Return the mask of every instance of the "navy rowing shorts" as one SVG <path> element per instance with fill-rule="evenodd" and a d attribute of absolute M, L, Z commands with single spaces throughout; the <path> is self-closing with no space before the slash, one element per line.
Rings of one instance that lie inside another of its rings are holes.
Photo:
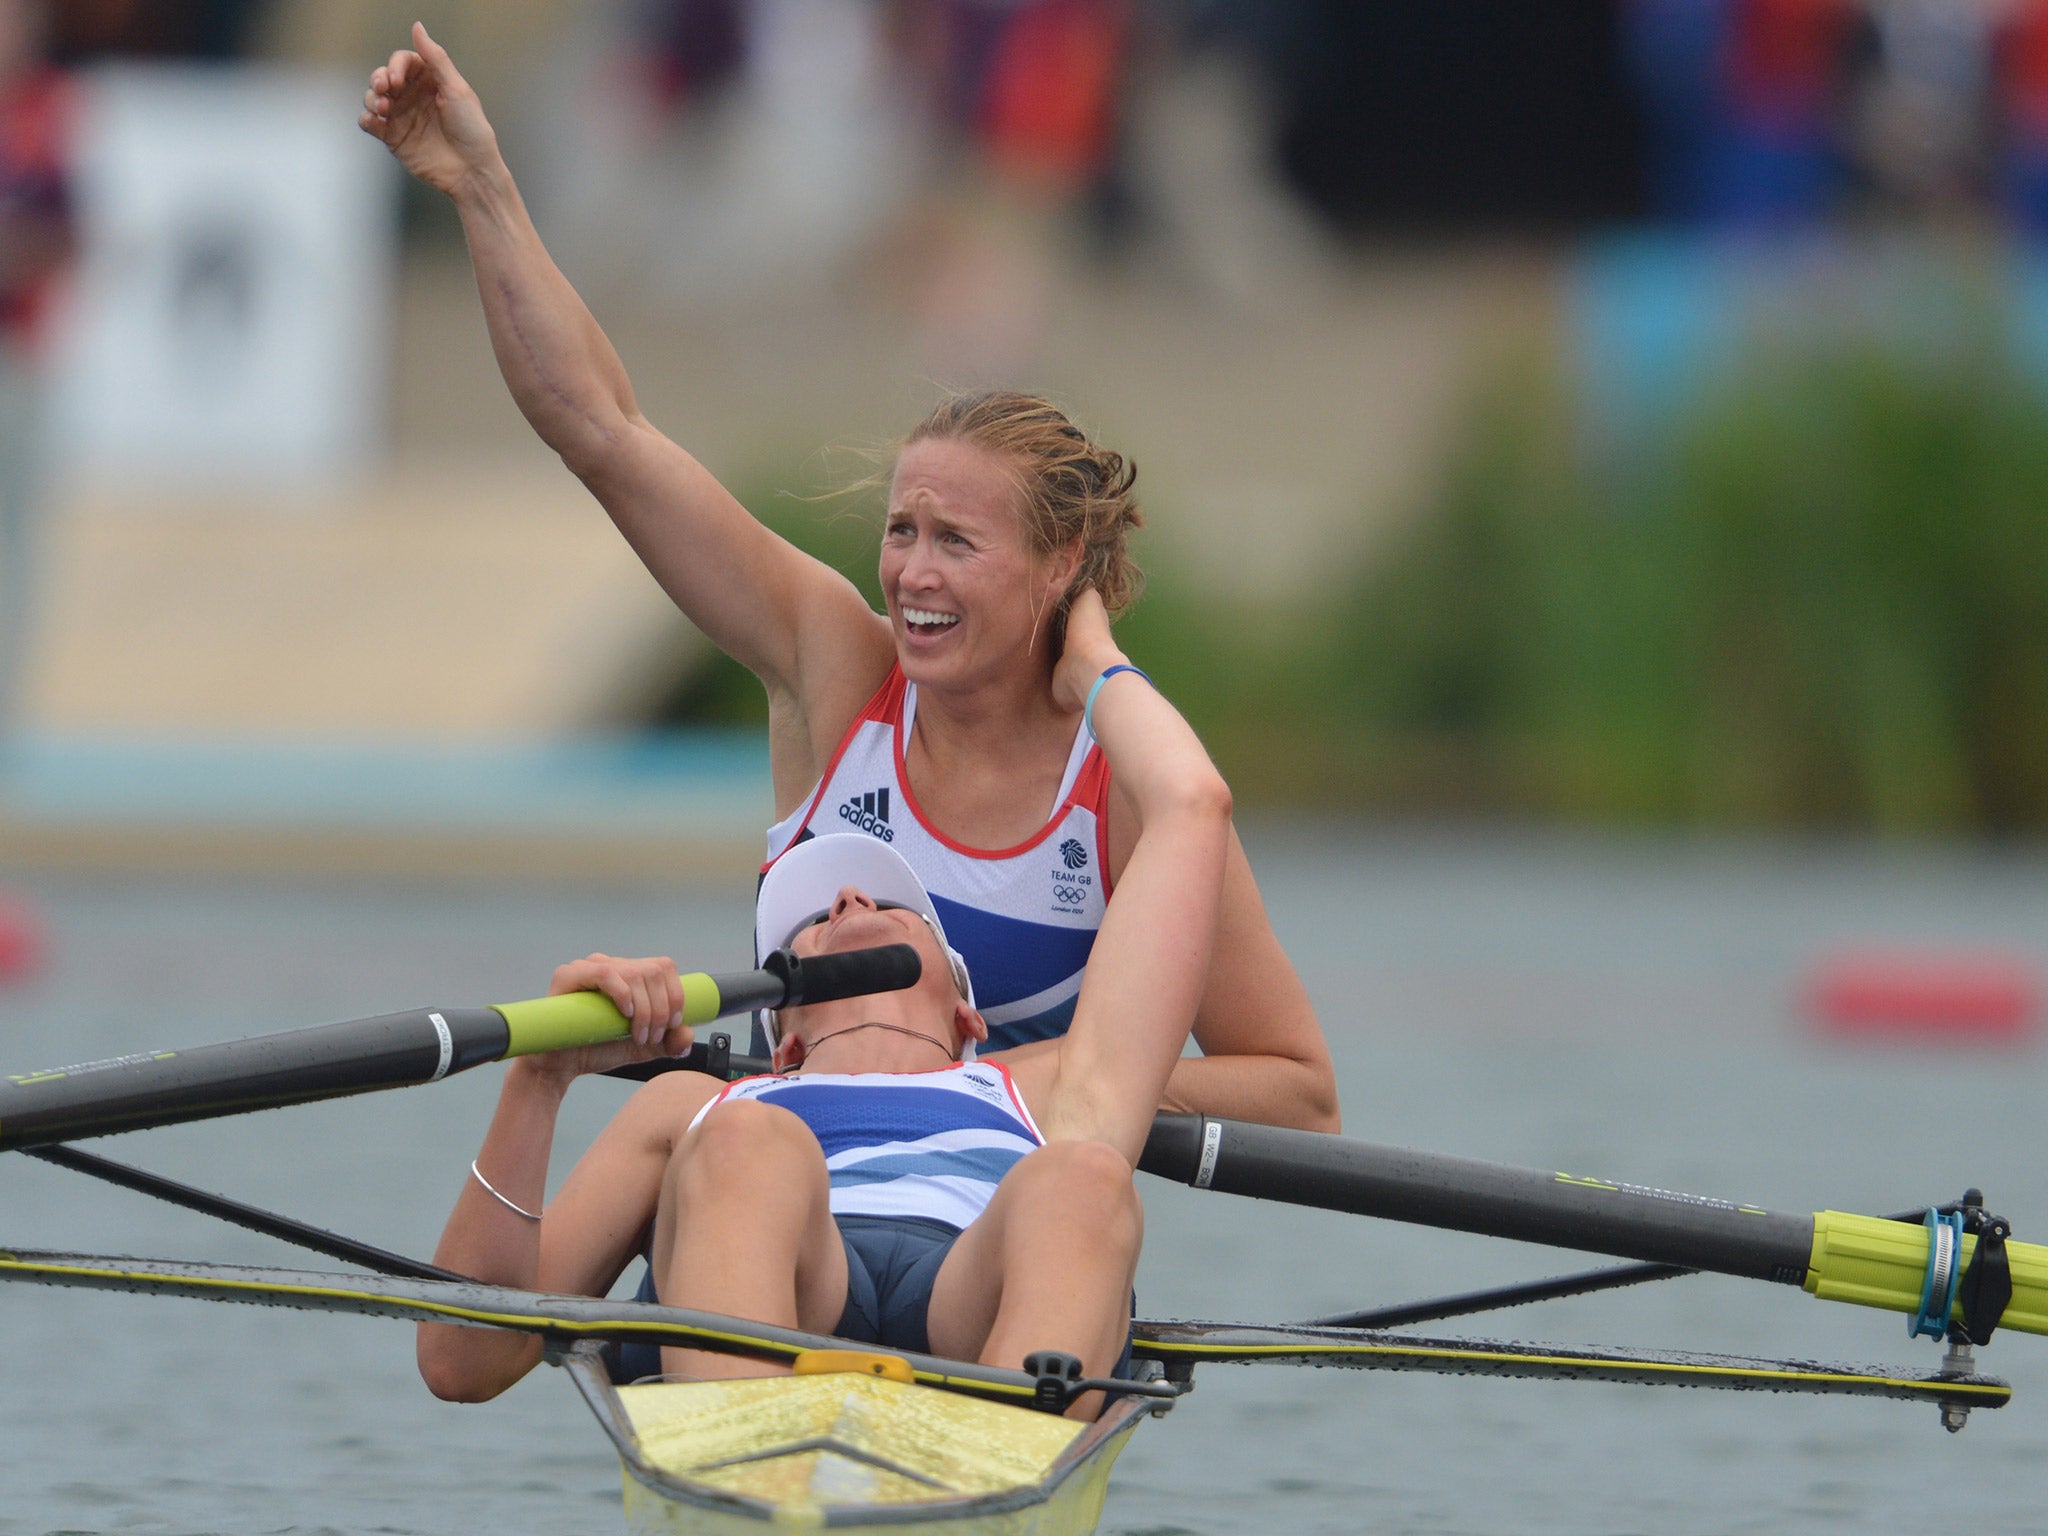
<path fill-rule="evenodd" d="M 918 1353 L 930 1353 L 926 1321 L 935 1277 L 960 1232 L 946 1223 L 915 1217 L 869 1217 L 849 1215 L 836 1218 L 848 1258 L 847 1302 L 834 1332 L 844 1339 Z M 662 1373 L 658 1345 L 633 1342 L 606 1344 L 605 1355 L 613 1382 L 626 1383 Z M 634 1298 L 642 1303 L 660 1304 L 650 1266 Z M 1125 1379 L 1132 1374 L 1133 1350 L 1129 1340 L 1110 1375 Z"/>
<path fill-rule="evenodd" d="M 925 1218 L 836 1217 L 847 1255 L 848 1277 L 846 1305 L 834 1333 L 849 1340 L 920 1353 L 928 1352 L 927 1315 L 934 1279 L 959 1232 L 950 1225 Z M 625 1383 L 661 1374 L 659 1346 L 635 1341 L 606 1345 L 606 1360 L 613 1382 Z M 660 1304 L 651 1267 L 640 1282 L 635 1301 Z"/>
<path fill-rule="evenodd" d="M 927 1318 L 935 1277 L 960 1233 L 948 1224 L 924 1218 L 844 1215 L 836 1218 L 847 1255 L 848 1281 L 845 1308 L 834 1332 L 845 1339 L 919 1353 L 929 1353 Z"/>

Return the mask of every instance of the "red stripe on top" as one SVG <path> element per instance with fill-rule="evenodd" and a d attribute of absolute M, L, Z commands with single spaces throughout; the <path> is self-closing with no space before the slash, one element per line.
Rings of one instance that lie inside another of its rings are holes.
<path fill-rule="evenodd" d="M 1100 824 L 1108 782 L 1108 768 L 1099 746 L 1091 744 L 1070 793 L 1057 805 L 1046 823 L 1036 834 L 1008 848 L 988 851 L 954 840 L 927 817 L 911 789 L 905 754 L 906 745 L 899 691 L 893 722 L 893 761 L 901 797 L 921 826 L 941 845 L 962 856 L 991 861 L 1016 857 L 1036 847 L 1057 829 L 1067 812 L 1076 806 L 1093 812 Z M 1092 798 L 1084 794 L 1084 785 L 1092 790 Z M 892 676 L 900 681 L 900 667 Z M 1100 773 L 1090 773 L 1099 763 Z"/>
<path fill-rule="evenodd" d="M 1041 1146 L 1047 1141 L 1018 1090 L 1007 1065 L 991 1059 L 977 1063 L 991 1067 L 1000 1073 L 1011 1100 L 1019 1116 L 1031 1130 Z"/>
<path fill-rule="evenodd" d="M 1113 895 L 1115 883 L 1110 859 L 1108 806 L 1111 777 L 1106 757 L 1097 745 L 1092 747 L 1077 776 L 1072 800 L 1086 805 L 1095 816 L 1096 852 L 1105 902 Z"/>

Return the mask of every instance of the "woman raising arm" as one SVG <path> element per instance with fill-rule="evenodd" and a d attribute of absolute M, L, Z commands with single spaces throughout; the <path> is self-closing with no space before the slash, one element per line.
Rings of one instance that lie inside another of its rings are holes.
<path fill-rule="evenodd" d="M 1055 698 L 1052 680 L 1071 596 L 1092 585 L 1116 612 L 1136 593 L 1125 542 L 1138 521 L 1130 467 L 1040 398 L 1000 392 L 945 401 L 910 433 L 895 461 L 879 561 L 886 614 L 872 612 L 849 581 L 757 523 L 698 462 L 645 420 L 612 346 L 541 245 L 476 97 L 443 50 L 417 26 L 413 43 L 373 73 L 360 122 L 416 176 L 452 197 L 463 222 L 496 357 L 520 410 L 593 493 L 676 604 L 715 644 L 760 677 L 768 696 L 776 815 L 768 858 L 819 832 L 862 830 L 893 844 L 923 879 L 980 982 L 994 1043 L 1010 1047 L 1061 1035 L 1071 1017 L 1088 949 L 1136 837 L 1135 816 L 1076 712 Z M 1233 832 L 1215 948 L 1193 1034 L 1205 1055 L 1176 1067 L 1164 1098 L 1168 1107 L 1334 1131 L 1339 1126 L 1333 1069 L 1307 995 L 1279 946 Z"/>

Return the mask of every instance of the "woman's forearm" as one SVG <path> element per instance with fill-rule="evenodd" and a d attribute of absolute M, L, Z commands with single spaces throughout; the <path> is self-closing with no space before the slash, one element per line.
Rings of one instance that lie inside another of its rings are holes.
<path fill-rule="evenodd" d="M 531 1062 L 520 1058 L 508 1066 L 497 1107 L 475 1162 L 490 1188 L 468 1175 L 436 1252 L 435 1263 L 488 1283 L 531 1288 L 538 1274 L 541 1222 L 517 1214 L 512 1205 L 538 1216 L 544 1202 L 552 1139 L 567 1081 L 536 1070 Z"/>
<path fill-rule="evenodd" d="M 1101 923 L 1071 1027 L 1061 1046 L 1055 1114 L 1041 1121 L 1049 1137 L 1085 1136 L 1110 1142 L 1135 1160 L 1203 995 L 1230 839 L 1230 794 L 1197 738 L 1170 703 L 1136 672 L 1099 672 L 1103 654 L 1076 655 L 1077 671 L 1095 670 L 1102 683 L 1090 686 L 1093 733 L 1136 812 L 1140 833 Z M 1085 594 L 1092 626 L 1102 624 L 1093 594 Z"/>
<path fill-rule="evenodd" d="M 507 166 L 497 159 L 465 177 L 451 194 L 461 219 L 496 360 L 513 398 L 534 429 L 580 478 L 603 473 L 607 455 L 620 449 L 625 432 L 638 414 L 630 382 L 617 353 L 589 310 L 546 251 Z"/>
<path fill-rule="evenodd" d="M 540 1267 L 541 1219 L 553 1132 L 566 1084 L 521 1060 L 509 1066 L 497 1108 L 474 1166 L 490 1186 L 468 1171 L 434 1256 L 436 1265 L 487 1283 L 527 1289 L 536 1287 Z M 417 1358 L 422 1375 L 435 1395 L 464 1402 L 492 1398 L 522 1377 L 540 1359 L 540 1342 L 524 1334 L 424 1323 L 417 1332 Z"/>
<path fill-rule="evenodd" d="M 1334 1134 L 1342 1129 L 1334 1078 L 1327 1059 L 1317 1062 L 1275 1055 L 1186 1056 L 1176 1063 L 1161 1103 L 1162 1111 L 1188 1113 Z"/>

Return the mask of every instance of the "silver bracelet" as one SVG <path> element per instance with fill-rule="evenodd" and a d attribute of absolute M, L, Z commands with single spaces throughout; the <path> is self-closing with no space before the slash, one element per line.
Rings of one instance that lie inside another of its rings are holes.
<path fill-rule="evenodd" d="M 470 1166 L 470 1171 L 480 1185 L 492 1196 L 507 1208 L 530 1221 L 538 1223 L 543 1219 L 541 1215 L 527 1210 L 507 1197 L 495 1188 L 481 1173 L 477 1161 L 473 1160 Z"/>

